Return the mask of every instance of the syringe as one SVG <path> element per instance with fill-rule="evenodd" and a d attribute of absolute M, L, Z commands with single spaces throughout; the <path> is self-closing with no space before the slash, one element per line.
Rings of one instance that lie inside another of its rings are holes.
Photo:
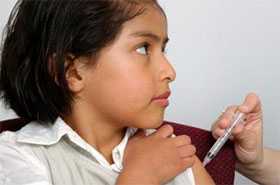
<path fill-rule="evenodd" d="M 231 122 L 230 127 L 225 130 L 225 134 L 223 136 L 219 137 L 215 143 L 211 148 L 205 157 L 203 161 L 203 166 L 206 166 L 217 154 L 221 149 L 223 145 L 224 145 L 231 135 L 232 132 L 234 127 L 241 121 L 243 121 L 244 113 L 238 112 L 234 115 L 234 116 Z"/>

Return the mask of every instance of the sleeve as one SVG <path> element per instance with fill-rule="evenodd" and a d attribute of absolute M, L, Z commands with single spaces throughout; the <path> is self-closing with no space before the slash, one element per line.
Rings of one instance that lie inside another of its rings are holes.
<path fill-rule="evenodd" d="M 177 176 L 176 176 L 174 180 L 176 182 L 173 184 L 180 185 L 195 185 L 195 181 L 193 173 L 192 168 L 189 168 L 187 169 L 183 172 Z"/>
<path fill-rule="evenodd" d="M 0 184 L 3 185 L 51 185 L 51 182 L 50 182 L 44 166 L 37 162 L 39 161 L 35 157 L 28 153 L 18 146 L 12 144 L 8 142 L 4 142 L 0 140 Z"/>
<path fill-rule="evenodd" d="M 195 179 L 193 173 L 192 168 L 187 169 L 185 172 L 184 172 L 186 176 L 186 178 L 188 178 L 190 182 L 190 185 L 195 185 Z"/>

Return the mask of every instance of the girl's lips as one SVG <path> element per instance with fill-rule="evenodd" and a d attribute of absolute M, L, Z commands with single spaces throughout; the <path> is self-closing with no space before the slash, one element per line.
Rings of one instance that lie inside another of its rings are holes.
<path fill-rule="evenodd" d="M 171 94 L 171 92 L 170 91 L 166 91 L 166 92 L 158 96 L 153 98 L 152 100 L 163 99 L 168 99 L 168 98 Z"/>
<path fill-rule="evenodd" d="M 169 101 L 168 98 L 171 94 L 171 92 L 169 91 L 164 92 L 166 93 L 161 94 L 161 95 L 156 97 L 151 100 L 154 101 L 163 107 L 167 107 L 169 105 Z"/>
<path fill-rule="evenodd" d="M 154 99 L 156 100 L 152 100 L 157 103 L 161 106 L 163 107 L 167 107 L 169 104 L 169 100 L 167 99 Z"/>

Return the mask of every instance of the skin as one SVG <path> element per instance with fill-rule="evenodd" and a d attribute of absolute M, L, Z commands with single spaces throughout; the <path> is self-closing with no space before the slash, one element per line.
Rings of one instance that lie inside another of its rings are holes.
<path fill-rule="evenodd" d="M 67 73 L 68 82 L 70 89 L 76 93 L 76 100 L 73 105 L 73 110 L 71 115 L 64 117 L 67 121 L 85 140 L 108 156 L 106 153 L 112 150 L 113 147 L 118 144 L 123 136 L 126 127 L 147 128 L 158 128 L 162 123 L 164 115 L 165 107 L 161 107 L 158 103 L 151 101 L 153 97 L 160 95 L 170 89 L 168 84 L 176 78 L 176 73 L 162 51 L 165 46 L 167 38 L 167 26 L 165 18 L 158 10 L 154 10 L 139 16 L 125 23 L 121 32 L 115 41 L 107 47 L 102 49 L 97 58 L 78 58 L 71 67 Z M 89 66 L 85 64 L 89 62 L 95 63 L 95 66 Z M 145 43 L 149 43 L 151 46 L 145 50 Z"/>
<path fill-rule="evenodd" d="M 223 134 L 230 123 L 230 121 L 237 110 L 241 112 L 245 113 L 246 116 L 243 124 L 238 125 L 234 128 L 231 140 L 234 140 L 235 147 L 235 151 L 237 158 L 237 163 L 236 168 L 240 173 L 254 181 L 260 184 L 271 185 L 280 184 L 280 175 L 275 175 L 280 173 L 280 152 L 272 149 L 264 148 L 263 145 L 263 116 L 261 102 L 259 97 L 255 93 L 251 93 L 246 96 L 244 101 L 241 105 L 237 105 L 229 106 L 225 111 L 212 126 L 213 135 L 216 139 Z"/>
<path fill-rule="evenodd" d="M 75 60 L 70 66 L 67 72 L 66 77 L 70 88 L 74 93 L 76 98 L 72 106 L 72 114 L 62 117 L 81 137 L 100 152 L 111 165 L 113 163 L 112 156 L 112 151 L 115 146 L 119 144 L 123 137 L 127 127 L 135 127 L 140 129 L 157 128 L 163 123 L 165 108 L 157 102 L 151 99 L 160 95 L 169 90 L 169 84 L 177 78 L 175 71 L 166 57 L 164 52 L 165 46 L 168 40 L 166 17 L 156 8 L 151 6 L 147 6 L 147 10 L 141 15 L 125 23 L 122 30 L 114 41 L 106 47 L 101 50 L 97 57 L 81 57 Z M 167 154 L 173 152 L 171 156 L 175 156 L 171 160 L 178 159 L 179 154 L 186 158 L 195 153 L 189 142 L 184 144 L 185 148 L 171 151 L 162 147 L 162 151 L 152 150 L 156 144 L 167 142 L 166 146 L 171 148 L 177 145 L 181 142 L 182 138 L 172 140 L 168 137 L 174 131 L 161 135 L 164 131 L 159 133 L 161 139 L 153 139 L 158 136 L 144 137 L 139 140 L 141 147 L 146 147 L 144 144 L 148 138 L 149 143 L 145 151 L 150 151 L 150 155 L 159 156 L 163 150 Z M 194 157 L 195 161 L 193 169 L 198 184 L 212 184 L 212 181 L 198 159 Z M 148 158 L 138 164 L 148 164 L 151 160 Z M 129 151 L 126 156 L 133 156 L 141 154 L 139 153 L 132 154 Z M 126 169 L 133 169 L 130 164 Z M 89 63 L 94 63 L 97 65 L 86 65 Z M 160 183 L 156 178 L 155 184 Z M 138 180 L 144 179 L 142 175 Z M 133 146 L 133 142 L 127 146 Z M 177 172 L 183 169 L 177 168 Z M 147 182 L 151 179 L 147 178 Z M 123 183 L 128 181 L 124 180 Z"/>

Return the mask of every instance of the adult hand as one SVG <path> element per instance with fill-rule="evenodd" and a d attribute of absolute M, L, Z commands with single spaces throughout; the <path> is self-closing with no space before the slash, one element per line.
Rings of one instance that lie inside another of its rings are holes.
<path fill-rule="evenodd" d="M 254 166 L 259 165 L 263 162 L 263 127 L 262 129 L 263 122 L 263 118 L 261 102 L 258 96 L 253 93 L 249 93 L 242 104 L 240 105 L 229 106 L 221 116 L 217 120 L 212 127 L 212 133 L 215 138 L 217 138 L 222 135 L 227 127 L 229 127 L 230 122 L 233 116 L 237 110 L 246 114 L 243 124 L 239 124 L 234 128 L 231 139 L 234 140 L 235 150 L 237 157 L 239 165 L 246 165 L 246 167 Z"/>

